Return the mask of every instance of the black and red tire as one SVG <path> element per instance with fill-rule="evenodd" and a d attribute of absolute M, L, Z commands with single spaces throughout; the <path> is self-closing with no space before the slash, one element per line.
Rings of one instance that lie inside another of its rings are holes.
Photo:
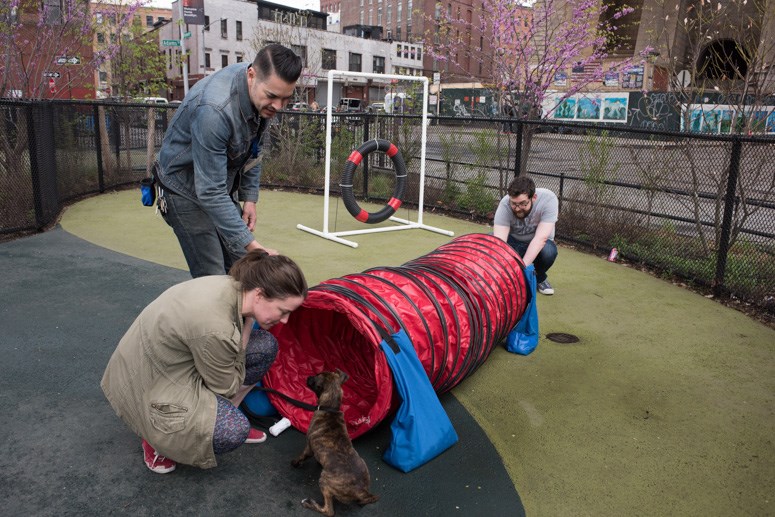
<path fill-rule="evenodd" d="M 407 172 L 405 163 L 401 154 L 397 147 L 386 139 L 374 139 L 363 143 L 359 148 L 353 151 L 347 160 L 340 185 L 342 198 L 345 206 L 350 214 L 359 221 L 369 224 L 381 223 L 389 218 L 400 208 L 406 185 Z M 353 193 L 353 180 L 356 169 L 367 155 L 376 151 L 384 152 L 392 160 L 396 176 L 396 184 L 392 196 L 381 210 L 373 213 L 367 212 L 358 205 Z"/>

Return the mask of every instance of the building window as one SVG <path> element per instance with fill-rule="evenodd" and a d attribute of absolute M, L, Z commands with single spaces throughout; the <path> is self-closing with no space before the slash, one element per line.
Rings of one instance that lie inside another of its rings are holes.
<path fill-rule="evenodd" d="M 221 67 L 223 68 L 227 67 L 229 63 L 228 56 L 227 54 L 222 54 L 221 57 Z"/>
<path fill-rule="evenodd" d="M 211 67 L 211 57 L 210 53 L 206 53 L 204 54 L 205 62 L 205 67 L 206 69 L 210 69 Z"/>
<path fill-rule="evenodd" d="M 146 26 L 151 27 L 152 27 L 154 23 L 153 16 L 151 15 L 146 15 Z"/>
<path fill-rule="evenodd" d="M 62 8 L 60 0 L 43 0 L 44 12 L 46 17 L 45 22 L 48 25 L 57 25 L 61 24 L 62 20 Z"/>
<path fill-rule="evenodd" d="M 220 22 L 221 36 L 221 38 L 225 39 L 228 37 L 227 26 L 227 20 L 223 18 Z"/>
<path fill-rule="evenodd" d="M 243 62 L 244 56 L 241 54 L 237 54 L 236 57 L 236 62 L 239 63 Z"/>
<path fill-rule="evenodd" d="M 236 38 L 238 41 L 242 41 L 243 37 L 242 32 L 242 22 L 240 21 L 236 21 Z"/>
<path fill-rule="evenodd" d="M 326 49 L 322 49 L 322 55 L 321 60 L 322 64 L 322 68 L 327 70 L 336 69 L 336 50 Z"/>
<path fill-rule="evenodd" d="M 104 33 L 97 33 L 97 42 L 101 44 L 104 44 L 105 42 L 105 37 Z"/>
<path fill-rule="evenodd" d="M 401 40 L 402 39 L 401 28 L 402 27 L 396 27 L 396 38 L 397 40 Z"/>
<path fill-rule="evenodd" d="M 422 47 L 418 47 L 417 50 L 417 60 L 422 60 Z"/>
<path fill-rule="evenodd" d="M 379 73 L 381 74 L 385 73 L 385 58 L 381 56 L 373 56 L 373 73 Z"/>
<path fill-rule="evenodd" d="M 100 83 L 107 83 L 108 77 L 108 75 L 106 71 L 99 71 L 99 79 Z"/>
<path fill-rule="evenodd" d="M 399 3 L 397 6 L 396 22 L 399 24 L 401 23 L 402 19 L 402 3 Z"/>
<path fill-rule="evenodd" d="M 95 20 L 97 24 L 102 24 L 103 22 L 103 15 L 101 12 L 97 12 L 96 14 L 95 12 Z"/>
<path fill-rule="evenodd" d="M 307 50 L 306 46 L 295 45 L 291 45 L 291 48 L 294 53 L 301 58 L 303 67 L 307 67 Z"/>
<path fill-rule="evenodd" d="M 362 55 L 355 53 L 349 53 L 349 66 L 348 70 L 355 72 L 362 72 Z"/>

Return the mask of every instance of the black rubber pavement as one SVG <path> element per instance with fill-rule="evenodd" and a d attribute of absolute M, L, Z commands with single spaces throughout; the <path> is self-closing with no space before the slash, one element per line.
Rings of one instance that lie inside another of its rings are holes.
<path fill-rule="evenodd" d="M 299 504 L 304 497 L 320 498 L 317 483 L 320 467 L 311 459 L 301 469 L 293 469 L 289 462 L 303 447 L 304 435 L 292 429 L 259 445 L 247 445 L 219 458 L 218 468 L 206 470 L 182 466 L 168 476 L 151 473 L 143 464 L 139 439 L 114 415 L 98 386 L 103 370 L 120 337 L 143 307 L 170 285 L 188 279 L 188 273 L 103 249 L 57 228 L 47 233 L 0 244 L 0 330 L 0 421 L 2 452 L 0 459 L 0 494 L 3 515 L 317 515 Z M 380 459 L 391 438 L 388 420 L 354 443 L 371 470 L 373 492 L 382 497 L 378 503 L 364 507 L 336 504 L 337 515 L 379 516 L 438 515 L 524 515 L 523 505 L 493 445 L 472 417 L 452 395 L 446 393 L 441 400 L 461 439 L 458 444 L 431 462 L 408 474 L 398 472 Z"/>

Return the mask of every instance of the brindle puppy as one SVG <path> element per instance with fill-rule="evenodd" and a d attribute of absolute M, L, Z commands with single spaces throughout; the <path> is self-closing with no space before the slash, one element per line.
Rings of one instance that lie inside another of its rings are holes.
<path fill-rule="evenodd" d="M 353 447 L 347 431 L 343 415 L 341 411 L 342 391 L 341 385 L 349 376 L 339 370 L 335 372 L 323 372 L 307 378 L 307 385 L 318 395 L 318 409 L 314 414 L 307 433 L 307 441 L 304 451 L 290 463 L 295 467 L 301 466 L 302 462 L 313 455 L 323 468 L 318 484 L 324 498 L 324 506 L 309 498 L 303 499 L 302 504 L 305 508 L 313 509 L 330 517 L 334 515 L 334 498 L 345 504 L 353 502 L 364 505 L 376 502 L 380 496 L 369 493 L 370 475 L 366 464 Z"/>

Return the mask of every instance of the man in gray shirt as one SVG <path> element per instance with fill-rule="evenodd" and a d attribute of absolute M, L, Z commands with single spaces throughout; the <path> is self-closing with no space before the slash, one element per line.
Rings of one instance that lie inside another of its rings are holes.
<path fill-rule="evenodd" d="M 554 242 L 555 224 L 558 218 L 558 200 L 556 195 L 548 189 L 536 188 L 532 179 L 526 176 L 519 176 L 513 180 L 507 189 L 507 195 L 502 198 L 495 213 L 493 235 L 508 243 L 523 259 L 525 265 L 534 264 L 538 291 L 546 295 L 553 295 L 554 291 L 547 278 L 547 271 L 554 264 L 558 251 Z"/>

